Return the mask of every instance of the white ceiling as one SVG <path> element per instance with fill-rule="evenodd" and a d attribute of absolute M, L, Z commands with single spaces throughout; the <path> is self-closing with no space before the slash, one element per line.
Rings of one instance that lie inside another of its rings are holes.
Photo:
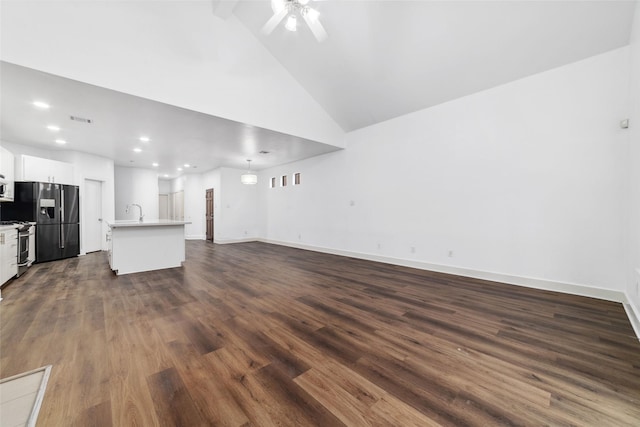
<path fill-rule="evenodd" d="M 287 32 L 282 24 L 269 36 L 260 35 L 260 29 L 273 13 L 269 1 L 239 1 L 233 12 L 239 19 L 346 132 L 370 125 L 601 53 L 628 44 L 635 1 L 455 1 L 311 1 L 311 5 L 320 12 L 320 20 L 328 34 L 328 39 L 318 44 L 303 22 L 296 33 Z"/>
<path fill-rule="evenodd" d="M 254 158 L 257 170 L 336 150 L 332 142 L 343 139 L 341 129 L 351 131 L 588 57 L 628 44 L 635 1 L 518 1 L 422 1 L 418 0 L 342 1 L 312 1 L 329 36 L 319 44 L 302 22 L 298 33 L 287 32 L 281 24 L 269 37 L 259 32 L 272 13 L 269 1 L 228 0 L 168 1 L 164 0 L 7 2 L 0 0 L 2 26 L 0 84 L 0 137 L 6 141 L 60 150 L 52 141 L 59 136 L 69 141 L 63 149 L 87 152 L 115 159 L 116 164 L 150 168 L 153 161 L 160 163 L 159 173 L 177 174 L 176 168 L 188 162 L 199 167 L 186 172 L 200 172 L 222 166 L 241 168 L 246 158 Z M 43 98 L 53 106 L 48 112 L 35 110 L 30 103 L 34 98 Z M 71 122 L 69 114 L 92 118 L 92 125 Z M 212 11 L 222 2 L 228 6 L 223 19 Z M 46 129 L 47 124 L 56 124 L 63 129 L 57 136 Z M 137 141 L 142 134 L 152 137 L 149 145 Z M 272 151 L 268 156 L 255 155 L 259 150 Z M 137 154 L 131 150 L 138 145 L 144 152 Z M 79 81 L 119 90 L 115 92 Z M 43 70 L 78 80 L 46 74 Z"/>
<path fill-rule="evenodd" d="M 3 140 L 35 146 L 48 150 L 63 149 L 90 153 L 113 159 L 117 165 L 152 169 L 152 162 L 158 162 L 158 174 L 174 177 L 183 173 L 199 173 L 223 166 L 241 168 L 247 167 L 246 159 L 252 159 L 252 169 L 262 169 L 338 150 L 333 146 L 161 103 L 60 77 L 5 62 L 0 62 L 0 135 Z M 36 109 L 31 103 L 36 100 L 44 100 L 52 107 L 48 110 Z M 72 121 L 71 115 L 91 119 L 91 124 Z M 48 124 L 62 128 L 58 133 L 47 129 Z M 68 142 L 62 146 L 53 143 L 58 138 Z M 145 143 L 138 139 L 145 135 L 152 140 Z M 139 153 L 132 151 L 136 147 L 143 150 Z M 266 150 L 270 154 L 258 154 Z M 193 166 L 186 169 L 184 163 Z"/>

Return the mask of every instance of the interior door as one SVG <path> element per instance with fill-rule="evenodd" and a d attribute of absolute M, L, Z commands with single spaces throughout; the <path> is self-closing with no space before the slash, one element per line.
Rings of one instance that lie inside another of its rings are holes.
<path fill-rule="evenodd" d="M 168 194 L 159 194 L 159 219 L 170 219 L 169 214 L 169 198 Z"/>
<path fill-rule="evenodd" d="M 206 192 L 206 241 L 213 241 L 214 239 L 214 193 L 214 189 L 207 189 Z"/>
<path fill-rule="evenodd" d="M 83 218 L 82 222 L 83 230 L 83 239 L 84 251 L 88 253 L 102 250 L 103 236 L 102 207 L 102 182 L 93 180 L 86 179 L 83 191 Z"/>
<path fill-rule="evenodd" d="M 174 211 L 175 217 L 172 219 L 180 221 L 184 221 L 184 191 L 179 191 L 175 193 L 174 194 L 175 198 L 174 203 Z"/>

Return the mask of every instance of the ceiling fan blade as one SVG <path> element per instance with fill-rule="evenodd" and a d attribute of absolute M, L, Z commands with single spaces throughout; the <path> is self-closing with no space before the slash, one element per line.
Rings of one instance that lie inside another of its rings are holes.
<path fill-rule="evenodd" d="M 265 35 L 269 35 L 282 20 L 287 14 L 287 9 L 285 8 L 274 14 L 265 24 L 260 31 Z"/>
<path fill-rule="evenodd" d="M 281 10 L 286 8 L 286 5 L 285 0 L 271 0 L 271 6 L 274 13 L 274 14 L 280 12 Z"/>
<path fill-rule="evenodd" d="M 321 24 L 318 19 L 314 19 L 309 16 L 306 12 L 303 17 L 318 42 L 321 42 L 327 38 L 327 34 L 324 28 Z"/>

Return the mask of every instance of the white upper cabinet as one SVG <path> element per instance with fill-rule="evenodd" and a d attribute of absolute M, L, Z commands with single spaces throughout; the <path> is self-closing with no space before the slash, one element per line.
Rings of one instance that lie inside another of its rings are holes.
<path fill-rule="evenodd" d="M 0 147 L 0 184 L 4 185 L 4 192 L 0 196 L 0 201 L 14 201 L 14 158 L 13 154 L 3 147 Z"/>
<path fill-rule="evenodd" d="M 29 181 L 44 182 L 74 185 L 74 181 L 73 164 L 25 155 L 20 155 L 16 162 L 16 179 L 19 181 Z"/>

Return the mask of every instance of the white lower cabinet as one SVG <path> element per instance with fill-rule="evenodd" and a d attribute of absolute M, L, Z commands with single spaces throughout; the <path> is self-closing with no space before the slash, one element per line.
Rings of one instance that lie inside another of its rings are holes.
<path fill-rule="evenodd" d="M 17 229 L 13 228 L 0 230 L 0 284 L 4 284 L 18 273 L 17 256 L 18 249 L 17 248 L 18 242 L 17 238 L 18 234 Z"/>
<path fill-rule="evenodd" d="M 112 270 L 113 270 L 113 264 L 112 257 L 113 259 L 112 253 L 113 249 L 112 234 L 111 228 L 110 227 L 106 235 L 107 248 L 109 265 Z"/>

